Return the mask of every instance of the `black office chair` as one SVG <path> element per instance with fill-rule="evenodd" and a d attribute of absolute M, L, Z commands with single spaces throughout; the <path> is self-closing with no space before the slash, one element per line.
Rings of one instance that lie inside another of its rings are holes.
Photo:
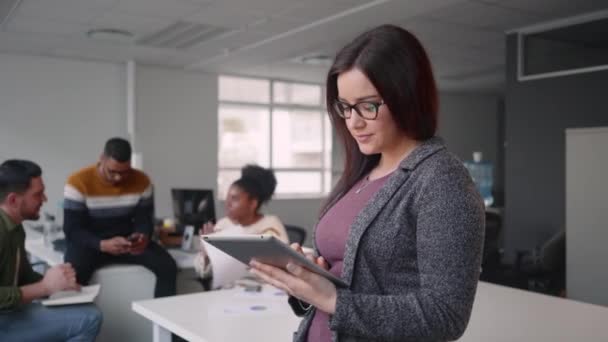
<path fill-rule="evenodd" d="M 544 243 L 531 250 L 517 252 L 515 267 L 518 272 L 527 280 L 527 289 L 532 291 L 555 295 L 561 295 L 565 289 L 565 270 L 566 258 L 565 254 L 566 250 L 565 230 L 559 230 Z"/>
<path fill-rule="evenodd" d="M 285 227 L 289 240 L 290 243 L 298 243 L 302 246 L 305 241 L 307 236 L 307 231 L 303 228 L 298 226 L 290 225 L 285 225 Z"/>

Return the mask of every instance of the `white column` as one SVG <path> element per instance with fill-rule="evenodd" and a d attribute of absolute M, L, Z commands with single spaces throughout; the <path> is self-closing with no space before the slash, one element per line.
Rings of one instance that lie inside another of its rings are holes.
<path fill-rule="evenodd" d="M 130 142 L 133 148 L 133 154 L 131 162 L 133 168 L 143 169 L 143 160 L 141 152 L 139 150 L 136 139 L 137 124 L 136 107 L 136 62 L 132 60 L 127 62 L 127 67 L 126 69 L 127 73 L 126 88 L 127 94 L 126 98 L 127 104 L 127 130 Z"/>

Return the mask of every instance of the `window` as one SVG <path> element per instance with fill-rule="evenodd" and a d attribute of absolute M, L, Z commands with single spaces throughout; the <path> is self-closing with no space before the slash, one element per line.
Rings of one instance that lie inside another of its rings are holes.
<path fill-rule="evenodd" d="M 240 175 L 241 166 L 251 163 L 273 168 L 278 182 L 275 197 L 282 198 L 313 197 L 326 195 L 330 191 L 331 181 L 331 158 L 332 141 L 331 127 L 324 105 L 322 86 L 315 84 L 309 84 L 263 79 L 248 78 L 220 75 L 219 80 L 219 91 L 218 196 L 223 199 L 229 187 Z"/>
<path fill-rule="evenodd" d="M 605 13 L 599 12 L 560 20 L 523 29 L 517 31 L 518 47 L 517 66 L 518 80 L 525 81 L 590 72 L 608 69 L 608 41 L 605 37 L 608 30 L 608 19 Z"/>

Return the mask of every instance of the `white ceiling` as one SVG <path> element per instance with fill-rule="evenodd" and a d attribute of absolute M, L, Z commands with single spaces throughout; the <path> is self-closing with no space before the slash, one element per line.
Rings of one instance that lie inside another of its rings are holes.
<path fill-rule="evenodd" d="M 504 80 L 505 48 L 504 31 L 562 17 L 608 8 L 608 0 L 320 0 L 0 0 L 0 52 L 52 56 L 109 61 L 135 60 L 143 63 L 215 72 L 273 77 L 318 82 L 323 81 L 327 67 L 300 64 L 293 61 L 302 55 L 318 54 L 333 55 L 338 48 L 366 29 L 385 23 L 398 24 L 414 32 L 428 49 L 441 87 L 445 89 L 487 91 L 500 91 Z M 158 48 L 139 45 L 138 40 L 168 27 L 178 21 L 200 23 L 226 29 L 225 33 L 186 49 Z M 132 41 L 122 42 L 91 39 L 85 33 L 95 28 L 111 28 L 127 30 L 134 34 Z"/>

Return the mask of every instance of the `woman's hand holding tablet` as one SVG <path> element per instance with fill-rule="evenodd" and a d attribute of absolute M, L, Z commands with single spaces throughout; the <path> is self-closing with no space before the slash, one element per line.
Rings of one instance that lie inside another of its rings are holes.
<path fill-rule="evenodd" d="M 254 259 L 250 263 L 252 273 L 256 275 L 268 283 L 283 290 L 293 296 L 329 314 L 333 314 L 335 311 L 337 292 L 336 286 L 326 278 L 306 268 L 290 262 L 286 264 L 286 270 L 271 265 L 260 263 Z M 329 266 L 323 257 L 305 256 L 304 252 L 299 244 L 292 244 L 291 248 L 304 256 L 313 263 L 325 270 L 329 270 Z"/>
<path fill-rule="evenodd" d="M 206 241 L 242 262 L 250 265 L 252 272 L 268 283 L 330 314 L 334 313 L 337 293 L 336 287 L 344 287 L 348 286 L 342 280 L 329 272 L 327 262 L 321 257 L 306 256 L 300 246 L 296 244 L 291 247 L 272 236 L 265 235 L 259 236 L 248 235 L 230 236 L 218 236 L 211 235 L 203 237 Z"/>

